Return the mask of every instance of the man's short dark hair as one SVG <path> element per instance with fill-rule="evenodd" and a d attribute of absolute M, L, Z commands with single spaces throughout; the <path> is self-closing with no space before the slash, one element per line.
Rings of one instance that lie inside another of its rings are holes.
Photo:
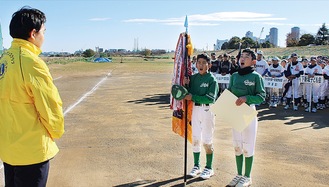
<path fill-rule="evenodd" d="M 247 53 L 251 55 L 252 59 L 252 60 L 256 60 L 256 57 L 255 52 L 248 48 L 246 49 L 245 49 L 241 52 L 243 53 Z"/>
<path fill-rule="evenodd" d="M 24 6 L 19 10 L 12 15 L 12 17 L 9 28 L 10 30 L 10 35 L 14 38 L 18 38 L 27 40 L 30 36 L 29 35 L 30 33 L 34 28 L 38 33 L 41 28 L 42 24 L 46 23 L 46 18 L 45 14 L 41 11 L 27 6 Z"/>
<path fill-rule="evenodd" d="M 197 60 L 201 58 L 205 59 L 207 62 L 210 62 L 210 57 L 206 54 L 200 54 L 198 55 L 197 56 Z"/>

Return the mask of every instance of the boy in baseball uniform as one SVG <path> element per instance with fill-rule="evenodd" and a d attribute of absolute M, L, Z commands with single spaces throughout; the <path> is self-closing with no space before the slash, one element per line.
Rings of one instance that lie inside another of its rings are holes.
<path fill-rule="evenodd" d="M 232 75 L 230 81 L 228 90 L 230 90 L 234 95 L 238 97 L 235 103 L 237 106 L 241 106 L 244 102 L 256 111 L 255 104 L 259 104 L 264 101 L 266 96 L 263 79 L 261 75 L 254 70 L 253 66 L 256 56 L 254 52 L 249 49 L 244 49 L 240 57 L 240 68 L 237 72 Z M 230 187 L 241 187 L 250 186 L 252 182 L 251 177 L 251 172 L 253 161 L 258 123 L 257 115 L 248 126 L 241 132 L 232 129 L 233 137 L 233 145 L 235 150 L 235 154 L 237 170 L 237 174 L 227 186 Z M 244 174 L 242 173 L 243 163 L 245 161 L 245 170 Z"/>
<path fill-rule="evenodd" d="M 313 100 L 313 107 L 311 111 L 314 113 L 317 112 L 317 108 L 319 97 L 320 87 L 320 83 L 310 83 L 306 85 L 306 97 L 309 104 L 311 101 L 312 98 Z M 315 56 L 312 56 L 310 59 L 311 63 L 305 70 L 305 75 L 309 76 L 307 77 L 310 78 L 314 78 L 314 76 L 322 76 L 322 67 L 317 64 L 317 61 Z M 311 106 L 309 106 L 304 110 L 308 113 L 311 107 Z"/>
<path fill-rule="evenodd" d="M 272 63 L 269 68 L 268 75 L 270 77 L 274 78 L 278 78 L 283 77 L 283 73 L 284 69 L 279 63 L 279 59 L 280 60 L 278 57 L 274 57 L 272 60 Z M 279 100 L 279 96 L 281 92 L 282 94 L 282 88 L 272 88 L 270 92 L 270 99 L 271 97 L 270 103 L 270 107 L 276 108 Z"/>
<path fill-rule="evenodd" d="M 194 104 L 192 112 L 192 141 L 194 161 L 194 166 L 189 174 L 191 177 L 195 177 L 201 173 L 200 177 L 203 179 L 209 179 L 214 173 L 212 166 L 213 156 L 213 137 L 215 122 L 215 118 L 214 114 L 210 110 L 210 104 L 213 104 L 216 100 L 219 89 L 217 81 L 213 74 L 209 72 L 211 65 L 210 58 L 205 54 L 199 54 L 197 57 L 197 64 L 198 73 L 193 75 L 189 78 L 184 78 L 184 83 L 188 85 L 188 89 L 189 93 L 184 99 L 188 100 L 192 100 Z M 203 171 L 201 172 L 200 160 L 201 144 L 203 144 L 206 154 L 206 165 Z"/>
<path fill-rule="evenodd" d="M 284 72 L 285 76 L 289 81 L 287 84 L 289 84 L 288 90 L 286 95 L 287 101 L 286 100 L 286 105 L 284 108 L 285 110 L 289 108 L 290 106 L 291 100 L 292 94 L 294 102 L 293 105 L 293 110 L 297 111 L 298 110 L 298 106 L 300 102 L 301 99 L 299 91 L 300 82 L 298 78 L 304 73 L 303 66 L 300 62 L 297 61 L 298 57 L 299 56 L 295 53 L 292 53 L 291 56 L 291 63 L 289 64 Z"/>
<path fill-rule="evenodd" d="M 261 75 L 263 77 L 265 77 L 267 75 L 269 66 L 268 62 L 264 59 L 264 55 L 263 51 L 259 50 L 258 49 L 257 54 L 255 66 L 255 71 Z M 270 88 L 265 88 L 267 94 L 268 93 L 270 92 Z M 262 102 L 262 104 L 266 104 L 266 102 L 271 98 L 267 97 L 266 100 L 267 101 Z"/>

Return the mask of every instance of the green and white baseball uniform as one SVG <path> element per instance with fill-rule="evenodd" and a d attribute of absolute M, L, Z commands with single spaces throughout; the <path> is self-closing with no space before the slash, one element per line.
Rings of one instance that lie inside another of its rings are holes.
<path fill-rule="evenodd" d="M 190 78 L 190 82 L 188 90 L 192 95 L 192 100 L 194 103 L 192 114 L 192 134 L 193 148 L 193 152 L 201 152 L 201 143 L 209 145 L 213 143 L 213 136 L 215 121 L 214 114 L 209 110 L 210 106 L 209 105 L 214 103 L 219 89 L 218 84 L 216 78 L 209 72 L 203 75 L 198 73 L 191 76 Z"/>
<path fill-rule="evenodd" d="M 229 89 L 235 96 L 240 97 L 245 96 L 247 100 L 246 99 L 246 104 L 250 106 L 251 108 L 255 109 L 255 104 L 261 104 L 265 99 L 266 94 L 265 92 L 263 79 L 260 74 L 254 71 L 249 67 L 246 68 L 250 68 L 250 71 L 245 71 L 247 72 L 240 71 L 233 74 L 230 79 Z M 254 152 L 256 137 L 258 122 L 257 117 L 255 117 L 248 127 L 241 132 L 239 132 L 233 129 L 233 143 L 235 150 L 236 155 L 238 156 L 243 154 L 247 157 L 253 156 Z"/>

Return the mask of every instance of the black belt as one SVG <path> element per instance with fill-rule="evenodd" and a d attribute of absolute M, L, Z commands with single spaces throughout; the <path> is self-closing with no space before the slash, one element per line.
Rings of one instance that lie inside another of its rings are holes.
<path fill-rule="evenodd" d="M 204 106 L 209 106 L 209 104 L 205 104 L 195 103 L 195 106 L 201 106 L 206 105 Z"/>

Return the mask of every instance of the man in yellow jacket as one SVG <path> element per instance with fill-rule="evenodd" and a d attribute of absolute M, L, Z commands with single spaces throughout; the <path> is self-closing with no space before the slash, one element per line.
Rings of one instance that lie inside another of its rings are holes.
<path fill-rule="evenodd" d="M 44 39 L 46 17 L 44 13 L 39 10 L 28 7 L 24 7 L 13 14 L 10 24 L 10 34 L 13 38 L 12 45 L 3 55 L 0 60 L 0 158 L 4 163 L 5 185 L 18 187 L 25 186 L 30 186 L 37 187 L 46 186 L 49 168 L 49 161 L 57 154 L 59 150 L 54 140 L 61 137 L 64 132 L 64 120 L 62 108 L 62 102 L 57 89 L 54 84 L 48 68 L 44 61 L 39 56 Z"/>

